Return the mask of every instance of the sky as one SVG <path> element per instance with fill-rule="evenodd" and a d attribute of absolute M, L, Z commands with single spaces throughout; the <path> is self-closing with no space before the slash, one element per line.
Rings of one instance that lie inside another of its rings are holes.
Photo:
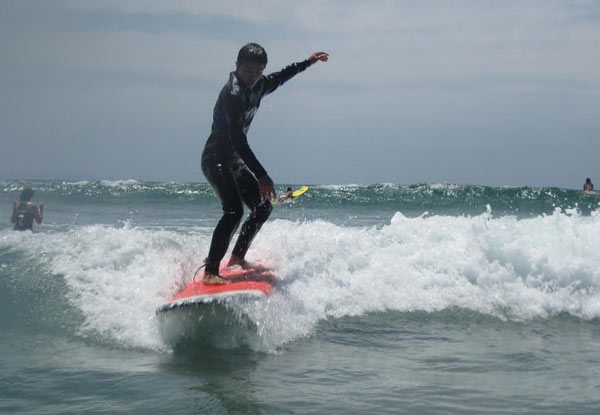
<path fill-rule="evenodd" d="M 200 167 L 200 154 L 210 131 L 213 105 L 234 64 L 239 48 L 250 41 L 263 45 L 270 56 L 266 74 L 318 51 L 330 52 L 330 62 L 315 64 L 264 99 L 247 136 L 251 147 L 276 184 L 456 183 L 501 186 L 554 186 L 580 189 L 587 176 L 600 183 L 600 1 L 590 0 L 405 0 L 305 0 L 298 2 L 271 0 L 242 1 L 164 0 L 0 0 L 0 179 L 122 180 L 205 182 Z"/>

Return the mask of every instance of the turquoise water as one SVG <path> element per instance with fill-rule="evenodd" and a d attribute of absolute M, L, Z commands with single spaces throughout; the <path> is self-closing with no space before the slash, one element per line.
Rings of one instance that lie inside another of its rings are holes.
<path fill-rule="evenodd" d="M 196 310 L 190 318 L 202 319 L 203 331 L 185 337 L 165 336 L 165 328 L 154 310 L 188 281 L 208 250 L 211 234 L 221 211 L 208 185 L 186 183 L 23 181 L 0 181 L 0 272 L 0 413 L 61 414 L 99 413 L 154 414 L 336 414 L 340 413 L 475 414 L 490 413 L 597 414 L 600 385 L 600 198 L 583 195 L 581 191 L 555 188 L 504 188 L 445 184 L 313 186 L 305 196 L 277 207 L 249 251 L 249 259 L 265 261 L 277 268 L 280 282 L 269 301 L 233 305 L 221 311 Z M 46 202 L 45 221 L 31 233 L 12 232 L 10 222 L 11 204 L 24 184 L 35 188 L 34 200 Z"/>

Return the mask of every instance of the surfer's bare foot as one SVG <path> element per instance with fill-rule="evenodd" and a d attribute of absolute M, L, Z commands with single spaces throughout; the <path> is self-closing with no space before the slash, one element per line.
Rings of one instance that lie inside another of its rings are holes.
<path fill-rule="evenodd" d="M 251 268 L 252 264 L 245 260 L 245 259 L 237 257 L 236 255 L 231 255 L 230 259 L 226 267 L 240 266 L 241 268 L 246 269 Z"/>
<path fill-rule="evenodd" d="M 205 272 L 203 279 L 202 278 L 202 283 L 207 285 L 211 285 L 226 284 L 230 283 L 230 281 L 222 277 L 217 274 L 207 273 Z"/>
<path fill-rule="evenodd" d="M 238 266 L 245 270 L 265 271 L 269 271 L 272 269 L 258 263 L 253 263 L 246 260 L 238 257 L 232 254 L 231 257 L 226 267 L 231 267 Z"/>

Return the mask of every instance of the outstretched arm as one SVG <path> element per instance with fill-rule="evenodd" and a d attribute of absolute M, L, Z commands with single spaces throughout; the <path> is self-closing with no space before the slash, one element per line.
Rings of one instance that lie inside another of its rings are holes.
<path fill-rule="evenodd" d="M 290 64 L 279 71 L 270 74 L 266 76 L 266 84 L 264 94 L 269 94 L 276 90 L 280 86 L 299 73 L 305 70 L 318 61 L 327 62 L 329 57 L 328 53 L 324 52 L 317 52 L 310 55 L 305 61 Z"/>

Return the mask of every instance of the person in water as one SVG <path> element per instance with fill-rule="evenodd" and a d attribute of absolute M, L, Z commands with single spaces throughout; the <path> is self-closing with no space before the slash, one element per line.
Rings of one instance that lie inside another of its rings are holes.
<path fill-rule="evenodd" d="M 583 187 L 584 191 L 593 191 L 594 189 L 593 183 L 592 183 L 590 178 L 586 178 L 586 180 Z"/>
<path fill-rule="evenodd" d="M 38 225 L 41 224 L 43 220 L 43 211 L 44 203 L 40 201 L 39 206 L 32 202 L 31 201 L 34 193 L 31 188 L 24 188 L 19 196 L 19 200 L 15 200 L 13 203 L 13 209 L 11 218 L 11 222 L 14 224 L 14 230 L 24 231 L 25 230 L 33 230 L 33 224 L 34 218 Z"/>
<path fill-rule="evenodd" d="M 272 207 L 270 200 L 276 197 L 274 183 L 249 146 L 247 136 L 250 125 L 263 97 L 271 93 L 288 80 L 317 62 L 326 62 L 329 55 L 325 52 L 316 52 L 303 61 L 291 64 L 278 71 L 265 76 L 263 72 L 267 64 L 267 53 L 263 47 L 254 43 L 250 43 L 240 48 L 236 62 L 236 70 L 229 74 L 229 78 L 219 95 L 213 111 L 213 121 L 210 135 L 206 141 L 201 160 L 202 171 L 221 202 L 223 214 L 214 231 L 205 267 L 203 282 L 207 284 L 221 284 L 229 282 L 219 275 L 220 262 L 225 255 L 232 238 L 243 217 L 243 203 L 250 209 L 251 213 L 243 225 L 227 266 L 239 265 L 245 268 L 251 267 L 244 259 L 251 242 L 271 213 Z"/>
<path fill-rule="evenodd" d="M 285 201 L 290 200 L 294 198 L 292 188 L 290 187 L 288 187 L 285 194 L 278 198 L 277 201 L 278 202 L 280 203 Z"/>

